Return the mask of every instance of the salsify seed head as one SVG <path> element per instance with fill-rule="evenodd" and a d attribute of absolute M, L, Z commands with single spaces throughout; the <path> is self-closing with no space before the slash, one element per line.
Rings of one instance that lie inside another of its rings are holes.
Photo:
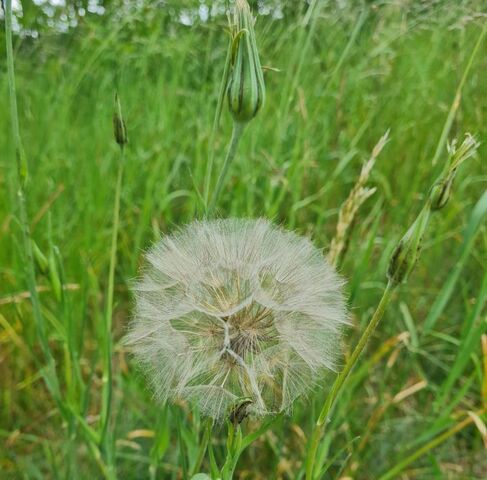
<path fill-rule="evenodd" d="M 325 369 L 334 369 L 340 348 L 340 334 L 347 317 L 341 286 L 342 282 L 317 248 L 304 238 L 275 226 L 265 220 L 226 219 L 207 221 L 196 221 L 165 237 L 147 253 L 145 269 L 141 278 L 134 286 L 136 303 L 135 314 L 126 340 L 148 377 L 157 397 L 163 401 L 183 399 L 199 407 L 203 413 L 221 421 L 237 403 L 245 397 L 251 413 L 258 416 L 289 410 L 296 398 L 310 391 Z"/>

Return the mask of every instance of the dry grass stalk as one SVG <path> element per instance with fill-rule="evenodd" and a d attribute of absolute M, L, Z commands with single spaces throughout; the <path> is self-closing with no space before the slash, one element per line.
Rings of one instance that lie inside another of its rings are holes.
<path fill-rule="evenodd" d="M 380 139 L 375 146 L 369 159 L 363 166 L 359 177 L 357 181 L 340 210 L 338 220 L 336 232 L 331 244 L 327 259 L 335 267 L 338 263 L 340 258 L 345 251 L 351 232 L 351 227 L 359 207 L 377 190 L 374 188 L 365 187 L 376 160 L 388 140 L 389 132 L 388 130 Z"/>

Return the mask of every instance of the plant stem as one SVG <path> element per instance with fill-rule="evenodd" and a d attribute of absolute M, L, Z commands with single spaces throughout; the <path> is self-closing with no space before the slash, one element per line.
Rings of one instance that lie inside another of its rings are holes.
<path fill-rule="evenodd" d="M 106 306 L 104 339 L 105 343 L 105 353 L 103 379 L 103 393 L 101 419 L 101 445 L 107 458 L 107 462 L 110 478 L 116 478 L 116 475 L 113 463 L 114 459 L 111 451 L 113 444 L 109 431 L 109 424 L 111 412 L 112 394 L 112 324 L 113 308 L 114 286 L 118 233 L 119 227 L 120 203 L 124 165 L 124 148 L 121 144 L 121 155 L 119 160 L 113 214 L 113 223 L 110 258 L 108 284 L 107 301 Z"/>
<path fill-rule="evenodd" d="M 232 41 L 230 41 L 228 46 L 224 69 L 220 86 L 218 101 L 209 142 L 209 156 L 208 167 L 206 172 L 204 196 L 205 208 L 208 204 L 211 178 L 213 169 L 215 140 L 216 132 L 218 128 L 220 120 L 227 88 L 228 84 L 228 78 L 230 69 L 232 52 Z"/>
<path fill-rule="evenodd" d="M 212 197 L 210 205 L 207 212 L 207 216 L 212 216 L 225 181 L 228 174 L 229 167 L 235 156 L 237 147 L 244 130 L 245 124 L 243 123 L 234 122 L 233 126 L 232 135 L 225 159 L 216 184 L 215 191 Z"/>
<path fill-rule="evenodd" d="M 473 64 L 473 61 L 478 51 L 487 32 L 487 22 L 483 28 L 480 34 L 469 58 L 458 86 L 441 134 L 431 164 L 436 165 L 442 153 L 452 126 L 461 101 L 463 88 L 465 84 Z M 445 167 L 445 171 L 448 167 L 448 163 Z"/>
<path fill-rule="evenodd" d="M 240 447 L 241 442 L 238 442 L 239 438 L 241 441 L 241 428 L 239 424 L 235 426 L 230 422 L 228 422 L 228 428 L 227 445 L 226 443 L 227 450 L 227 454 L 226 459 L 221 471 L 221 476 L 222 480 L 232 480 L 234 471 L 239 458 L 242 451 Z"/>
<path fill-rule="evenodd" d="M 26 198 L 27 166 L 21 140 L 18 113 L 12 41 L 12 0 L 5 0 L 5 24 L 7 65 L 11 121 L 17 167 L 18 185 L 17 195 L 24 254 L 26 260 L 24 264 L 27 282 L 38 338 L 47 363 L 48 387 L 54 399 L 63 412 L 61 397 L 55 369 L 55 362 L 49 346 L 37 288 L 29 219 L 26 204 Z"/>
<path fill-rule="evenodd" d="M 196 460 L 194 466 L 193 465 L 191 476 L 195 475 L 199 470 L 205 454 L 207 449 L 208 444 L 211 437 L 212 428 L 213 424 L 213 420 L 209 417 L 205 423 L 205 425 L 202 439 Z"/>
<path fill-rule="evenodd" d="M 313 480 L 316 456 L 320 440 L 325 428 L 325 423 L 336 399 L 341 389 L 375 329 L 383 316 L 395 287 L 395 284 L 388 282 L 380 301 L 369 324 L 363 333 L 351 356 L 347 362 L 344 368 L 336 378 L 334 383 L 327 397 L 314 428 L 310 442 L 306 464 L 306 480 Z"/>

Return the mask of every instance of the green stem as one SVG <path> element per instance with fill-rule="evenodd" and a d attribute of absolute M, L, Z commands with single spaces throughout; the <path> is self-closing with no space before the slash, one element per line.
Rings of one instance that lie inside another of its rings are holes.
<path fill-rule="evenodd" d="M 442 153 L 452 126 L 461 101 L 463 89 L 471 69 L 475 57 L 487 32 L 487 22 L 483 28 L 479 36 L 470 56 L 457 89 L 441 134 L 431 164 L 436 165 Z M 448 167 L 447 163 L 443 171 L 446 171 Z"/>
<path fill-rule="evenodd" d="M 216 184 L 215 191 L 212 197 L 210 205 L 207 212 L 208 217 L 212 215 L 217 204 L 218 199 L 225 181 L 228 174 L 229 167 L 235 156 L 238 144 L 244 130 L 245 124 L 243 123 L 234 122 L 233 126 L 232 135 L 226 156 Z"/>
<path fill-rule="evenodd" d="M 35 266 L 33 254 L 29 219 L 26 204 L 26 192 L 25 187 L 27 179 L 27 166 L 21 140 L 18 116 L 14 64 L 12 42 L 12 0 L 5 0 L 5 24 L 7 65 L 11 121 L 17 167 L 18 181 L 18 189 L 17 194 L 24 253 L 26 259 L 24 263 L 27 282 L 38 338 L 47 363 L 47 374 L 49 378 L 48 386 L 61 411 L 66 412 L 63 407 L 55 369 L 55 362 L 48 343 L 44 319 L 41 310 L 41 306 L 37 288 L 35 273 Z"/>
<path fill-rule="evenodd" d="M 199 470 L 205 454 L 207 449 L 208 444 L 211 436 L 213 421 L 211 418 L 208 418 L 206 422 L 202 440 L 200 446 L 196 460 L 192 470 L 191 476 L 195 475 Z"/>
<path fill-rule="evenodd" d="M 107 458 L 107 462 L 110 478 L 116 478 L 113 462 L 115 457 L 111 453 L 113 443 L 109 433 L 109 423 L 111 414 L 112 394 L 112 328 L 114 284 L 118 235 L 119 227 L 120 203 L 124 165 L 124 149 L 122 144 L 121 149 L 121 157 L 119 161 L 113 215 L 113 223 L 110 258 L 105 323 L 104 339 L 105 343 L 105 353 L 103 379 L 103 393 L 101 419 L 101 444 Z"/>
<path fill-rule="evenodd" d="M 235 445 L 240 437 L 241 440 L 241 434 L 240 425 L 235 426 L 230 422 L 228 422 L 227 451 L 226 459 L 221 471 L 221 476 L 222 480 L 231 480 L 237 463 L 241 453 L 241 445 Z"/>
<path fill-rule="evenodd" d="M 314 428 L 310 442 L 306 464 L 306 480 L 314 480 L 315 461 L 319 443 L 325 428 L 325 423 L 336 399 L 341 389 L 365 347 L 368 341 L 384 314 L 386 308 L 390 300 L 393 291 L 396 285 L 389 282 L 384 291 L 382 297 L 370 322 L 362 335 L 351 356 L 347 362 L 344 368 L 336 378 L 334 383 L 327 397 Z"/>
<path fill-rule="evenodd" d="M 230 41 L 228 46 L 224 69 L 224 70 L 220 86 L 218 101 L 209 142 L 209 156 L 208 167 L 206 173 L 204 197 L 205 207 L 208 205 L 210 186 L 211 178 L 213 169 L 215 140 L 216 132 L 218 128 L 220 120 L 227 88 L 228 84 L 228 78 L 230 69 L 232 52 L 232 41 Z"/>

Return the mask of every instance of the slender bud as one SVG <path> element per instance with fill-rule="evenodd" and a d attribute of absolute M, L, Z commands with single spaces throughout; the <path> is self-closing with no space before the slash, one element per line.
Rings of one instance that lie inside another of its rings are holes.
<path fill-rule="evenodd" d="M 399 242 L 394 251 L 391 258 L 387 274 L 390 282 L 396 285 L 406 280 L 413 269 L 420 255 L 422 239 L 429 219 L 430 211 L 428 204 L 420 213 L 414 222 Z"/>
<path fill-rule="evenodd" d="M 450 197 L 451 193 L 454 176 L 454 174 L 449 176 L 445 179 L 435 184 L 432 188 L 430 193 L 431 209 L 432 211 L 436 211 L 442 209 L 447 203 Z"/>
<path fill-rule="evenodd" d="M 231 69 L 229 73 L 228 88 L 227 92 L 229 108 L 235 122 L 244 123 L 248 122 L 255 117 L 265 100 L 265 87 L 254 30 L 254 21 L 247 0 L 236 0 L 234 22 L 234 29 L 232 37 L 232 48 Z"/>
<path fill-rule="evenodd" d="M 123 148 L 124 145 L 128 143 L 128 140 L 126 126 L 122 116 L 121 107 L 120 101 L 117 92 L 115 95 L 115 110 L 113 116 L 113 121 L 114 137 L 116 142 Z"/>
<path fill-rule="evenodd" d="M 449 160 L 448 165 L 443 173 L 432 188 L 430 194 L 431 210 L 435 211 L 439 210 L 445 206 L 450 198 L 453 182 L 459 167 L 465 161 L 474 156 L 479 146 L 479 144 L 472 135 L 466 134 L 465 139 L 458 148 L 456 140 L 448 145 Z"/>

